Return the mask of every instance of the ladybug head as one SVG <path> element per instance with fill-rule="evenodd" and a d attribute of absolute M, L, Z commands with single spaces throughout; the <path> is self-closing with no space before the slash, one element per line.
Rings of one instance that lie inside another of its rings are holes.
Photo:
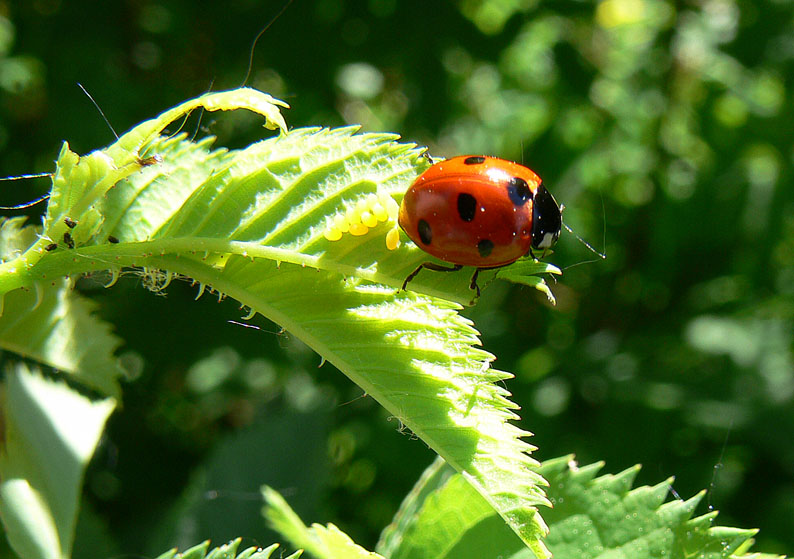
<path fill-rule="evenodd" d="M 559 238 L 562 226 L 562 221 L 561 210 L 553 197 L 541 182 L 534 194 L 533 201 L 532 244 L 532 248 L 542 250 L 550 248 L 554 245 Z"/>

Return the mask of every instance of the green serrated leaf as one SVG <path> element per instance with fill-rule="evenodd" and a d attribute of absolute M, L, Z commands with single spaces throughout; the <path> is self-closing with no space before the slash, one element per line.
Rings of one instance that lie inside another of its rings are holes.
<path fill-rule="evenodd" d="M 634 467 L 615 475 L 596 476 L 604 464 L 599 463 L 578 468 L 570 456 L 544 462 L 540 469 L 550 482 L 548 494 L 555 507 L 544 515 L 549 523 L 549 533 L 546 542 L 555 559 L 648 559 L 662 557 L 673 559 L 702 558 L 707 559 L 770 558 L 779 556 L 751 553 L 749 549 L 755 531 L 714 526 L 715 513 L 691 518 L 704 493 L 686 501 L 675 500 L 664 503 L 670 492 L 671 479 L 652 487 L 631 488 L 639 468 Z M 426 472 L 403 504 L 393 523 L 385 530 L 376 550 L 391 559 L 408 559 L 430 557 L 466 559 L 493 556 L 531 558 L 529 552 L 472 488 L 463 482 L 463 478 L 438 459 Z M 487 541 L 487 550 L 480 547 Z"/>
<path fill-rule="evenodd" d="M 231 257 L 220 275 L 210 276 L 212 269 L 196 266 L 187 274 L 212 286 L 272 318 L 316 350 L 346 374 L 415 433 L 461 471 L 513 525 L 520 523 L 523 537 L 537 544 L 544 531 L 535 507 L 546 502 L 539 486 L 543 479 L 532 471 L 533 462 L 526 453 L 532 448 L 519 440 L 525 433 L 506 422 L 514 417 L 506 390 L 494 383 L 507 375 L 489 368 L 491 356 L 473 345 L 477 339 L 472 324 L 458 314 L 454 304 L 409 293 L 394 294 L 393 289 L 347 281 L 329 272 L 305 269 L 297 266 Z M 282 285 L 290 285 L 287 295 L 280 291 Z"/>
<path fill-rule="evenodd" d="M 210 546 L 210 541 L 205 541 L 181 553 L 179 553 L 180 559 L 204 559 Z M 174 549 L 161 556 L 159 559 L 171 558 L 177 556 L 177 550 Z"/>
<path fill-rule="evenodd" d="M 217 547 L 213 549 L 206 555 L 206 559 L 235 559 L 237 550 L 241 542 L 240 537 L 223 545 Z"/>
<path fill-rule="evenodd" d="M 390 134 L 356 134 L 354 128 L 296 130 L 236 151 L 210 151 L 207 141 L 192 145 L 182 137 L 151 139 L 169 118 L 208 101 L 204 95 L 135 128 L 111 147 L 75 162 L 67 149 L 62 155 L 65 171 L 56 174 L 56 190 L 61 183 L 59 176 L 97 177 L 54 197 L 58 206 L 44 233 L 58 240 L 67 226 L 60 217 L 66 212 L 78 223 L 71 233 L 78 246 L 46 252 L 38 242 L 15 264 L 0 264 L 0 292 L 60 275 L 109 270 L 116 276 L 123 267 L 140 269 L 148 289 L 161 290 L 173 279 L 187 278 L 199 284 L 198 295 L 208 290 L 233 298 L 287 328 L 354 381 L 465 476 L 540 558 L 546 555 L 541 539 L 546 529 L 536 507 L 547 504 L 530 446 L 521 439 L 529 434 L 508 423 L 517 417 L 508 392 L 497 383 L 512 375 L 489 368 L 493 357 L 479 347 L 478 331 L 457 311 L 472 298 L 468 274 L 421 274 L 411 284 L 411 292 L 398 291 L 405 277 L 429 257 L 403 237 L 403 245 L 390 251 L 385 239 L 396 224 L 388 220 L 368 226 L 362 235 L 347 233 L 332 241 L 328 224 L 352 219 L 350 211 L 373 199 L 395 204 L 412 180 L 429 165 L 413 144 L 401 144 Z M 85 162 L 109 171 L 101 175 L 77 168 Z M 86 212 L 98 212 L 100 219 L 89 219 L 86 232 L 80 232 Z M 140 153 L 158 155 L 143 165 Z M 484 272 L 484 282 L 496 272 Z M 111 235 L 122 242 L 105 242 Z M 101 167 L 109 158 L 113 167 Z"/>
<path fill-rule="evenodd" d="M 22 364 L 7 372 L 3 386 L 2 417 L 4 443 L 0 458 L 0 512 L 9 542 L 21 559 L 61 559 L 69 556 L 73 541 L 77 510 L 85 467 L 94 451 L 107 419 L 115 406 L 115 400 L 109 399 L 93 402 L 75 392 L 62 383 L 48 380 L 30 371 Z"/>
<path fill-rule="evenodd" d="M 502 279 L 516 283 L 530 286 L 540 291 L 545 294 L 552 305 L 556 304 L 556 300 L 548 285 L 547 285 L 542 276 L 548 274 L 554 274 L 559 275 L 562 273 L 560 269 L 550 263 L 542 262 L 531 259 L 522 259 L 507 267 L 496 270 L 496 277 Z"/>
<path fill-rule="evenodd" d="M 181 553 L 176 549 L 172 549 L 158 556 L 157 559 L 270 559 L 274 551 L 278 550 L 279 544 L 273 544 L 265 548 L 259 548 L 249 547 L 237 554 L 237 550 L 241 542 L 239 538 L 217 547 L 210 550 L 210 541 L 205 541 Z M 302 552 L 296 552 L 285 559 L 298 559 Z"/>
<path fill-rule="evenodd" d="M 123 372 L 114 354 L 120 342 L 110 331 L 109 325 L 95 316 L 96 304 L 76 293 L 69 280 L 60 278 L 48 283 L 35 283 L 33 290 L 16 290 L 6 295 L 4 303 L 4 312 L 0 318 L 0 348 L 37 361 L 74 376 L 76 380 L 114 397 L 120 397 L 118 381 Z"/>

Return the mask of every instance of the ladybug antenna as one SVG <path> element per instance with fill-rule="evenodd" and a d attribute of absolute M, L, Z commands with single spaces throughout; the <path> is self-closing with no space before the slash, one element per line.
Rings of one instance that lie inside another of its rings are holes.
<path fill-rule="evenodd" d="M 117 141 L 120 139 L 118 135 L 103 111 L 99 105 L 87 90 L 81 83 L 77 82 L 77 85 L 88 98 L 97 110 Z M 161 158 L 156 155 L 145 159 L 138 158 L 138 163 L 142 166 L 148 166 L 160 162 Z"/>
<path fill-rule="evenodd" d="M 0 211 L 4 211 L 24 209 L 31 207 L 49 198 L 50 194 L 47 193 L 31 201 L 11 206 L 0 206 Z M 23 180 L 47 177 L 53 177 L 52 173 L 46 172 L 48 173 L 43 173 L 25 174 L 16 176 L 2 177 L 1 176 L 0 181 L 12 181 Z"/>
<path fill-rule="evenodd" d="M 83 85 L 78 82 L 77 85 L 89 99 L 96 108 L 113 134 L 117 141 L 119 137 L 99 105 Z"/>
<path fill-rule="evenodd" d="M 50 194 L 48 193 L 32 201 L 23 203 L 17 205 L 11 206 L 0 206 L 0 210 L 6 211 L 7 210 L 13 210 L 24 209 L 35 205 L 49 198 Z M 1 179 L 0 180 L 16 180 L 26 178 L 35 178 L 45 176 L 51 176 L 51 174 L 47 174 L 31 175 L 25 175 L 17 177 L 9 177 Z"/>
<path fill-rule="evenodd" d="M 573 231 L 569 225 L 563 221 L 562 224 L 566 230 L 576 238 L 580 242 L 601 259 L 606 259 L 606 254 L 598 251 L 594 247 Z M 593 259 L 574 264 L 566 267 L 564 269 L 571 268 L 578 265 L 590 263 L 599 261 L 597 259 Z M 561 214 L 564 210 L 565 206 L 561 204 L 560 209 Z M 605 238 L 604 239 L 604 245 L 605 243 Z"/>
<path fill-rule="evenodd" d="M 606 254 L 600 252 L 593 247 L 586 241 L 572 230 L 567 224 L 563 222 L 563 225 L 567 231 L 573 235 L 592 252 L 597 255 L 601 259 L 606 259 Z"/>
<path fill-rule="evenodd" d="M 253 41 L 249 53 L 249 61 L 247 71 L 240 87 L 244 87 L 249 78 L 252 71 L 254 51 L 258 41 L 271 26 L 275 23 L 291 4 L 294 0 L 288 0 L 281 9 L 262 29 L 257 35 Z"/>
<path fill-rule="evenodd" d="M 52 173 L 48 172 L 44 173 L 25 174 L 16 176 L 4 177 L 0 178 L 0 181 L 11 181 L 31 179 L 35 178 L 52 177 Z"/>
<path fill-rule="evenodd" d="M 198 117 L 196 125 L 190 141 L 194 142 L 199 132 L 202 128 L 201 127 L 202 120 L 205 113 L 204 107 L 200 107 L 199 117 Z M 182 123 L 179 128 L 172 136 L 175 136 L 183 128 L 187 121 L 188 115 L 186 115 Z M 214 77 L 210 82 L 210 84 L 205 93 L 209 93 L 214 85 Z"/>

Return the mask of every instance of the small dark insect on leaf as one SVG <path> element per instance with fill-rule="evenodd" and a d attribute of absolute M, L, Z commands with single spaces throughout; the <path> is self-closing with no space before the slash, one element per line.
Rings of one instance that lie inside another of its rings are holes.
<path fill-rule="evenodd" d="M 118 238 L 117 237 L 110 235 L 112 236 L 108 236 L 108 242 L 112 244 L 117 244 L 120 242 Z"/>
<path fill-rule="evenodd" d="M 162 163 L 163 159 L 161 155 L 154 155 L 152 156 L 138 159 L 138 163 L 143 167 L 151 166 L 152 165 Z"/>
<path fill-rule="evenodd" d="M 58 247 L 57 243 L 50 243 L 45 247 L 45 251 L 50 252 L 54 250 Z"/>
<path fill-rule="evenodd" d="M 64 243 L 68 248 L 73 249 L 75 246 L 74 241 L 70 233 L 68 231 L 64 233 L 63 239 Z"/>
<path fill-rule="evenodd" d="M 64 218 L 64 222 L 68 228 L 73 229 L 77 226 L 77 222 L 69 217 L 68 216 Z"/>

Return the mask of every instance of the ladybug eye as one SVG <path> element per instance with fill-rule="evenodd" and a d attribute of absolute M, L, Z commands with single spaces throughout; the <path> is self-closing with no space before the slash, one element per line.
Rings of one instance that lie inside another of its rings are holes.
<path fill-rule="evenodd" d="M 464 164 L 467 165 L 476 165 L 484 163 L 486 157 L 482 156 L 469 156 L 464 159 Z"/>
<path fill-rule="evenodd" d="M 507 188 L 509 197 L 513 204 L 518 207 L 524 206 L 527 202 L 533 198 L 533 194 L 526 181 L 519 177 L 512 177 L 509 182 Z"/>
<path fill-rule="evenodd" d="M 471 222 L 475 217 L 477 205 L 477 201 L 475 197 L 467 193 L 460 193 L 457 200 L 458 213 L 461 219 L 466 222 Z"/>
<path fill-rule="evenodd" d="M 547 249 L 554 245 L 560 234 L 562 223 L 561 213 L 559 207 L 553 197 L 541 183 L 535 193 L 533 205 L 532 242 L 532 247 L 538 249 Z"/>

